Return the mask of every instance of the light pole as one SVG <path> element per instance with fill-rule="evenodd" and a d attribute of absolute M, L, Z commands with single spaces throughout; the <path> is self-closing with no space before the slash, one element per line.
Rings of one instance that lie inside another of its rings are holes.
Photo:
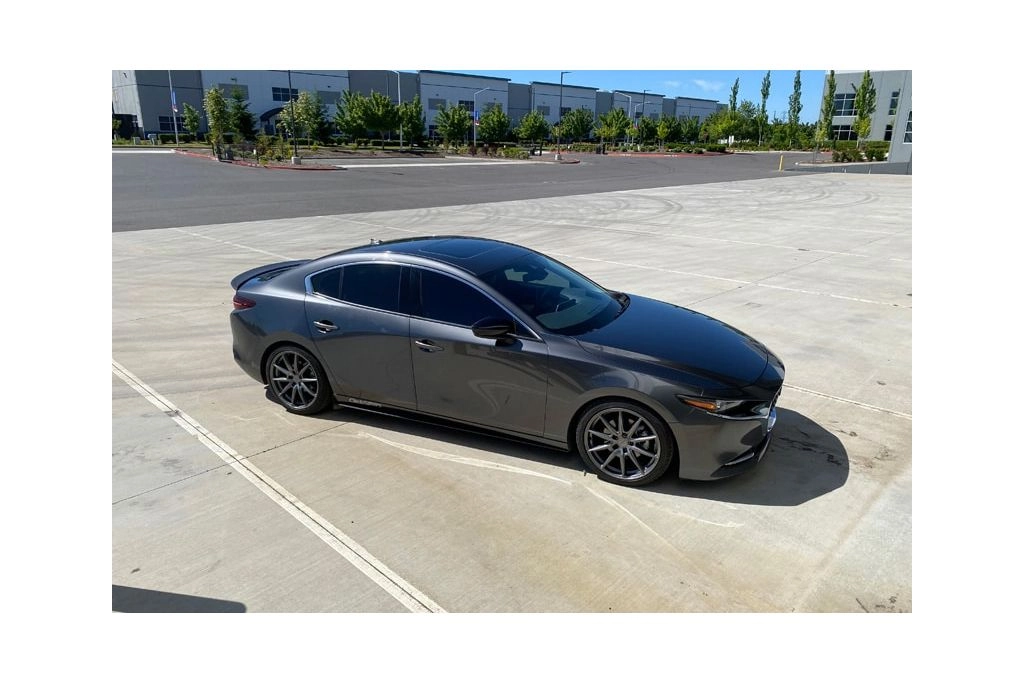
<path fill-rule="evenodd" d="M 632 109 L 631 96 L 623 92 L 619 91 L 612 91 L 613 95 L 617 93 L 622 95 L 627 98 L 628 102 L 628 116 L 630 120 L 630 131 L 632 124 Z M 629 134 L 629 131 L 626 132 Z"/>
<path fill-rule="evenodd" d="M 177 123 L 177 109 L 176 100 L 171 77 L 171 71 L 168 69 L 168 78 L 170 94 L 172 115 L 172 120 L 174 127 L 176 146 L 179 146 L 179 141 Z"/>
<path fill-rule="evenodd" d="M 400 151 L 402 151 L 404 147 L 403 128 L 403 123 L 401 113 L 402 98 L 401 97 L 401 84 L 400 73 L 397 71 L 391 71 L 397 75 L 398 89 L 399 121 L 400 143 Z"/>
<path fill-rule="evenodd" d="M 294 108 L 294 100 L 292 90 L 291 71 L 288 69 L 288 94 L 290 106 L 290 125 L 293 144 L 293 150 L 292 165 L 298 163 L 297 142 L 295 135 L 295 130 L 296 124 Z"/>
<path fill-rule="evenodd" d="M 559 97 L 559 106 L 556 139 L 556 148 L 555 161 L 561 161 L 560 146 L 560 138 L 562 115 L 562 101 L 563 83 L 564 75 L 568 73 L 573 73 L 570 71 L 561 71 L 560 74 Z"/>
<path fill-rule="evenodd" d="M 473 93 L 473 140 L 474 150 L 475 150 L 477 142 L 478 113 L 476 101 L 476 96 L 481 92 L 492 90 L 489 88 L 483 88 Z"/>

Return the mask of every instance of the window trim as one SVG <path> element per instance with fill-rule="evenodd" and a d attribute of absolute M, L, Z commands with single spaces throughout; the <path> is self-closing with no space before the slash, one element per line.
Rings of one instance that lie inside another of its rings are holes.
<path fill-rule="evenodd" d="M 356 307 L 365 310 L 373 311 L 395 315 L 401 315 L 407 317 L 411 317 L 409 312 L 401 310 L 403 301 L 402 292 L 402 286 L 405 275 L 400 270 L 399 279 L 400 288 L 398 294 L 398 310 L 392 310 L 374 307 L 333 297 L 313 290 L 312 285 L 312 278 L 322 273 L 335 269 L 343 269 L 350 266 L 363 265 L 391 265 L 401 269 L 406 268 L 407 264 L 387 260 L 371 259 L 332 265 L 310 273 L 304 279 L 305 291 L 306 295 L 318 297 L 327 301 Z M 343 282 L 344 273 L 341 278 Z"/>
<path fill-rule="evenodd" d="M 496 300 L 493 295 L 479 287 L 475 282 L 471 282 L 448 271 L 442 269 L 419 264 L 403 264 L 410 270 L 409 281 L 412 288 L 413 276 L 417 270 L 426 270 L 442 276 L 446 276 L 477 291 L 510 317 L 518 326 L 530 333 L 530 336 L 519 334 L 512 334 L 513 338 L 535 341 L 544 341 L 520 316 L 511 311 L 510 307 Z M 414 319 L 469 330 L 473 327 L 422 316 L 410 311 L 408 315 Z M 417 295 L 422 282 L 418 278 L 415 285 Z"/>

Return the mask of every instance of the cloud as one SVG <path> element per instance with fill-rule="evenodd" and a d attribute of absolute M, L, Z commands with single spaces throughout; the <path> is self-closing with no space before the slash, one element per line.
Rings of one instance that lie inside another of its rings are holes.
<path fill-rule="evenodd" d="M 681 81 L 663 81 L 663 85 L 669 88 L 678 89 L 681 85 Z"/>
<path fill-rule="evenodd" d="M 724 82 L 712 82 L 699 79 L 692 81 L 697 87 L 706 92 L 717 92 L 725 87 Z"/>

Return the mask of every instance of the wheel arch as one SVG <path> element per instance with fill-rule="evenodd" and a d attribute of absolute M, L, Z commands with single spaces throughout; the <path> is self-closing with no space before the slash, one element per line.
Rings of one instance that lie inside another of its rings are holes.
<path fill-rule="evenodd" d="M 579 455 L 576 440 L 576 432 L 580 419 L 592 407 L 601 403 L 621 402 L 636 405 L 649 411 L 661 419 L 672 445 L 673 456 L 671 460 L 676 461 L 679 456 L 679 447 L 674 432 L 670 427 L 672 420 L 666 416 L 666 411 L 655 402 L 644 400 L 626 392 L 621 391 L 605 393 L 591 397 L 582 403 L 574 412 L 568 424 L 566 435 L 566 439 L 571 451 Z"/>

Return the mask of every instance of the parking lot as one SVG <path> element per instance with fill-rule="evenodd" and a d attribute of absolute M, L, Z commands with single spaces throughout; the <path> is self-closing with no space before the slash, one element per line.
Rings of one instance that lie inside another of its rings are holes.
<path fill-rule="evenodd" d="M 408 612 L 911 612 L 911 398 L 912 248 L 910 175 L 786 174 L 771 178 L 489 203 L 117 232 L 112 235 L 113 576 L 115 611 Z M 654 297 L 704 312 L 757 337 L 784 360 L 787 371 L 774 443 L 758 469 L 737 479 L 688 483 L 669 476 L 650 488 L 630 489 L 607 484 L 586 472 L 577 455 L 345 409 L 307 418 L 287 413 L 233 363 L 229 325 L 232 276 L 266 262 L 313 257 L 369 241 L 424 234 L 463 234 L 513 241 L 554 256 L 609 288 Z"/>

